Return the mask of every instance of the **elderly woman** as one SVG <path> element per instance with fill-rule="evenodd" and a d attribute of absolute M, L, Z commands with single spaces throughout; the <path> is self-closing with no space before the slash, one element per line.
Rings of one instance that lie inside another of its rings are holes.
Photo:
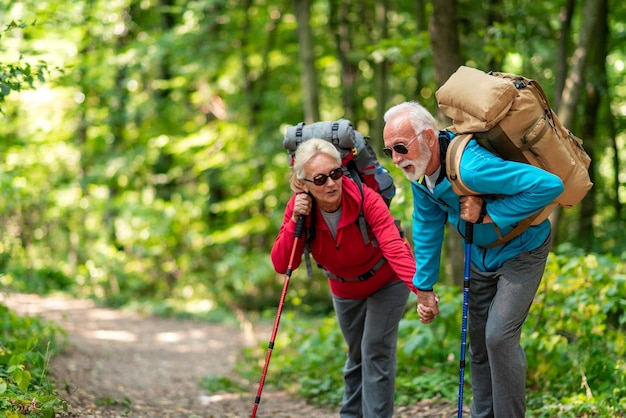
<path fill-rule="evenodd" d="M 285 273 L 288 267 L 298 217 L 304 214 L 309 229 L 313 224 L 316 237 L 309 243 L 311 254 L 327 275 L 337 320 L 348 348 L 347 358 L 344 369 L 344 394 L 340 417 L 392 418 L 394 405 L 398 324 L 406 307 L 409 291 L 417 292 L 412 283 L 415 272 L 415 263 L 411 248 L 394 223 L 394 219 L 380 195 L 365 185 L 361 188 L 351 179 L 343 176 L 340 154 L 331 143 L 320 139 L 311 139 L 298 146 L 294 161 L 291 186 L 295 193 L 287 204 L 282 225 L 273 247 L 271 256 L 276 272 Z M 357 222 L 362 209 L 372 242 L 366 244 Z M 306 236 L 297 243 L 293 268 L 298 268 L 304 249 Z"/>

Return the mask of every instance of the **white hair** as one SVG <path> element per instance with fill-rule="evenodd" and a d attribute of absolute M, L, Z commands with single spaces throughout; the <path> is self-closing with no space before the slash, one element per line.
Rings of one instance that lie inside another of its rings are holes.
<path fill-rule="evenodd" d="M 322 139 L 314 138 L 306 141 L 299 145 L 296 151 L 293 166 L 293 170 L 297 179 L 304 179 L 305 177 L 304 166 L 310 159 L 319 154 L 326 154 L 333 158 L 337 163 L 338 166 L 341 166 L 341 157 L 339 152 L 334 145 L 327 141 Z"/>
<path fill-rule="evenodd" d="M 416 133 L 422 132 L 427 129 L 432 129 L 436 134 L 439 130 L 437 123 L 434 117 L 426 108 L 416 101 L 410 101 L 401 103 L 392 107 L 386 111 L 383 118 L 385 122 L 389 122 L 392 119 L 401 114 L 407 114 L 412 126 Z M 422 138 L 418 138 L 418 141 L 422 142 Z"/>

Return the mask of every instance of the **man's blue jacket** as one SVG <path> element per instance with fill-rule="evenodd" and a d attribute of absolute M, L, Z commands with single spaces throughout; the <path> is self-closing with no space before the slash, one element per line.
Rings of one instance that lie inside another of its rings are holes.
<path fill-rule="evenodd" d="M 563 184 L 559 177 L 536 167 L 526 164 L 504 160 L 484 148 L 472 139 L 464 150 L 460 164 L 460 175 L 466 185 L 473 190 L 485 195 L 498 195 L 502 198 L 492 198 L 484 197 L 487 202 L 487 212 L 502 234 L 506 234 L 521 220 L 533 214 L 553 201 L 563 190 Z M 463 236 L 465 232 L 465 221 L 460 219 L 460 207 L 459 196 L 453 192 L 449 181 L 445 177 L 437 184 L 432 192 L 427 188 L 423 179 L 419 182 L 411 182 L 412 186 L 414 208 L 412 226 L 412 231 L 416 264 L 416 272 L 413 282 L 416 288 L 431 291 L 439 276 L 441 249 L 444 236 L 444 227 L 447 220 Z M 547 219 L 540 224 L 530 227 L 520 235 L 505 244 L 489 249 L 481 247 L 496 242 L 498 238 L 493 223 L 474 225 L 471 262 L 482 271 L 496 271 L 506 261 L 525 251 L 530 251 L 540 246 L 549 237 L 550 223 Z"/>

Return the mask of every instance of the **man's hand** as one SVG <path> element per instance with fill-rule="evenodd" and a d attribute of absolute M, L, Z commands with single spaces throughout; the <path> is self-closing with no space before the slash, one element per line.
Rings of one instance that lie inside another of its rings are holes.
<path fill-rule="evenodd" d="M 438 305 L 439 297 L 432 291 L 428 292 L 424 291 L 418 291 L 417 299 L 417 311 L 420 317 L 420 321 L 425 324 L 428 324 L 434 321 L 435 316 L 439 315 Z"/>
<path fill-rule="evenodd" d="M 460 218 L 467 222 L 475 223 L 479 220 L 483 203 L 483 198 L 476 196 L 460 196 Z M 484 217 L 480 223 L 488 223 L 493 222 L 487 213 L 486 213 Z"/>

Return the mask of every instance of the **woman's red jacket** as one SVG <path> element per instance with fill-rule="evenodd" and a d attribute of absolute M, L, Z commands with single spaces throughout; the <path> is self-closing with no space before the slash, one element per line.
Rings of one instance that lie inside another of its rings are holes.
<path fill-rule="evenodd" d="M 337 229 L 335 241 L 317 206 L 314 213 L 308 216 L 305 225 L 310 225 L 310 216 L 316 216 L 316 237 L 310 244 L 311 254 L 316 263 L 335 275 L 344 278 L 352 278 L 365 274 L 384 256 L 387 261 L 373 276 L 364 281 L 341 281 L 329 278 L 330 291 L 339 298 L 364 299 L 392 281 L 402 280 L 413 292 L 417 292 L 412 283 L 415 272 L 415 263 L 412 250 L 407 240 L 401 237 L 387 206 L 380 195 L 363 184 L 363 212 L 369 228 L 370 237 L 376 239 L 377 245 L 365 244 L 362 234 L 357 222 L 361 207 L 361 192 L 357 184 L 344 176 L 341 208 L 342 212 Z M 271 257 L 275 270 L 282 274 L 286 273 L 294 241 L 296 224 L 292 219 L 295 193 L 288 203 L 284 213 L 283 222 L 271 252 Z M 306 229 L 299 241 L 294 256 L 293 271 L 301 264 L 305 245 Z"/>

